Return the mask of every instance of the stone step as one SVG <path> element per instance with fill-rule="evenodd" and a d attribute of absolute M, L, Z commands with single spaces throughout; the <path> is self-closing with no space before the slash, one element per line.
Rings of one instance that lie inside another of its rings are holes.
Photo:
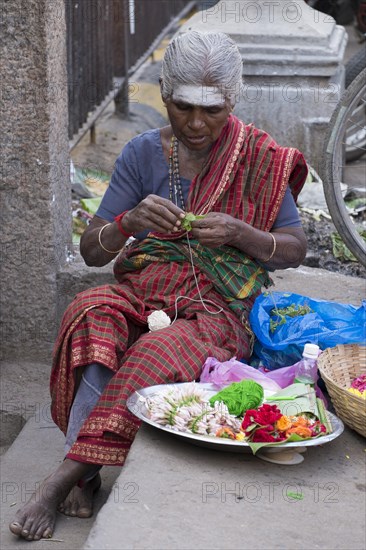
<path fill-rule="evenodd" d="M 40 407 L 27 422 L 9 449 L 1 458 L 1 532 L 0 545 L 3 550 L 25 550 L 24 541 L 12 535 L 8 527 L 9 522 L 13 520 L 15 513 L 28 499 L 39 483 L 60 464 L 63 458 L 63 434 L 54 424 L 51 418 L 48 403 Z M 83 547 L 98 511 L 104 503 L 112 489 L 120 468 L 103 468 L 102 475 L 103 482 L 101 490 L 98 492 L 95 504 L 95 513 L 93 517 L 87 519 L 71 518 L 58 513 L 54 539 L 60 542 L 51 546 L 57 550 L 76 550 Z M 51 542 L 41 541 L 31 543 L 32 549 L 50 550 Z"/>
<path fill-rule="evenodd" d="M 140 429 L 112 493 L 96 518 L 84 548 L 90 550 L 189 550 L 255 549 L 260 550 L 291 548 L 303 549 L 316 548 L 341 550 L 347 548 L 359 550 L 364 547 L 365 493 L 364 438 L 347 428 L 338 439 L 326 444 L 308 448 L 302 463 L 297 465 L 282 465 L 265 462 L 247 452 L 224 452 L 194 445 L 188 440 L 144 424 Z M 314 528 L 301 528 L 305 525 Z"/>

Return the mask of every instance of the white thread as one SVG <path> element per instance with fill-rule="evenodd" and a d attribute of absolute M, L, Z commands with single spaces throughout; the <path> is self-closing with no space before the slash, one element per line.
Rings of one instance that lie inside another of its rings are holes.
<path fill-rule="evenodd" d="M 193 274 L 196 286 L 200 299 L 195 299 L 185 296 L 178 296 L 175 300 L 175 316 L 170 326 L 177 320 L 178 314 L 178 301 L 184 298 L 193 302 L 200 302 L 205 310 L 210 314 L 214 315 L 219 314 L 223 311 L 223 308 L 211 300 L 203 299 L 199 287 L 194 265 L 192 251 L 188 233 L 187 231 L 186 236 L 189 249 L 191 265 L 193 270 Z M 205 303 L 210 304 L 214 306 L 219 309 L 216 311 L 211 311 L 206 307 Z"/>

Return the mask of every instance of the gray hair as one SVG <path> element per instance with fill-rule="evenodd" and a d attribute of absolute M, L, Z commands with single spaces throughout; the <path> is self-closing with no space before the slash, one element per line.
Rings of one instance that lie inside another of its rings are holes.
<path fill-rule="evenodd" d="M 164 100 L 171 97 L 176 86 L 184 84 L 214 86 L 218 87 L 225 98 L 227 98 L 233 107 L 238 100 L 243 89 L 242 76 L 242 59 L 236 43 L 227 35 L 221 32 L 210 32 L 204 33 L 196 31 L 189 31 L 174 38 L 167 48 L 163 60 L 161 76 L 162 80 L 162 96 Z"/>

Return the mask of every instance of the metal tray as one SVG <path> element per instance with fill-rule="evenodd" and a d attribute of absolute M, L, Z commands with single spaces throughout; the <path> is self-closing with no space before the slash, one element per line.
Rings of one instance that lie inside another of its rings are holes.
<path fill-rule="evenodd" d="M 160 385 L 153 386 L 136 391 L 127 399 L 127 407 L 133 414 L 146 423 L 154 427 L 178 437 L 196 445 L 213 448 L 220 450 L 236 452 L 252 452 L 247 442 L 221 438 L 207 435 L 207 436 L 174 430 L 169 426 L 163 426 L 153 421 L 148 417 L 147 410 L 145 403 L 147 397 L 151 397 L 170 387 L 191 385 L 192 381 L 188 383 Z M 271 448 L 299 448 L 323 445 L 333 440 L 342 434 L 344 426 L 341 420 L 336 416 L 328 411 L 328 413 L 332 428 L 332 432 L 321 437 L 298 442 L 291 442 L 279 444 Z M 208 398 L 217 393 L 218 389 L 211 384 L 203 383 L 195 383 L 202 389 L 207 391 Z"/>

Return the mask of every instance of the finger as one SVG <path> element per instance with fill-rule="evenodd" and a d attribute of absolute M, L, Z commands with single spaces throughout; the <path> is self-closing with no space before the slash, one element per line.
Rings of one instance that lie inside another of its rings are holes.
<path fill-rule="evenodd" d="M 179 226 L 176 225 L 178 221 L 177 217 L 164 211 L 159 211 L 151 213 L 146 218 L 146 225 L 150 228 L 159 231 L 173 231 L 174 228 Z"/>
<path fill-rule="evenodd" d="M 171 201 L 162 197 L 154 196 L 155 195 L 151 195 L 147 197 L 147 201 L 151 199 L 152 208 L 154 204 L 155 205 L 159 207 L 162 206 L 169 212 L 177 218 L 183 218 L 185 214 L 181 208 L 180 208 Z"/>
<path fill-rule="evenodd" d="M 217 227 L 208 226 L 202 227 L 197 227 L 192 225 L 192 233 L 195 237 L 200 238 L 216 238 L 214 237 L 218 235 Z"/>
<path fill-rule="evenodd" d="M 147 229 L 147 230 L 164 231 L 172 231 L 179 219 L 176 214 L 172 213 L 164 204 L 150 203 L 146 204 L 139 203 L 141 204 L 133 210 L 133 219 L 131 226 L 135 233 Z"/>
<path fill-rule="evenodd" d="M 185 214 L 183 210 L 169 200 L 159 197 L 158 196 L 157 200 L 153 200 L 149 205 L 152 212 L 157 213 L 168 219 L 172 220 L 181 219 L 183 218 Z"/>
<path fill-rule="evenodd" d="M 197 219 L 191 222 L 192 227 L 194 227 L 204 229 L 208 229 L 208 228 L 212 229 L 220 227 L 222 224 L 222 220 L 218 217 L 214 215 L 212 216 L 207 215 L 203 218 L 199 219 Z"/>
<path fill-rule="evenodd" d="M 191 222 L 192 231 L 205 231 L 210 230 L 211 227 L 212 226 L 203 220 L 196 220 Z"/>
<path fill-rule="evenodd" d="M 209 229 L 192 229 L 191 233 L 193 237 L 199 241 L 203 246 L 214 247 L 221 246 L 227 242 L 227 237 L 219 232 L 217 230 L 213 231 Z"/>

